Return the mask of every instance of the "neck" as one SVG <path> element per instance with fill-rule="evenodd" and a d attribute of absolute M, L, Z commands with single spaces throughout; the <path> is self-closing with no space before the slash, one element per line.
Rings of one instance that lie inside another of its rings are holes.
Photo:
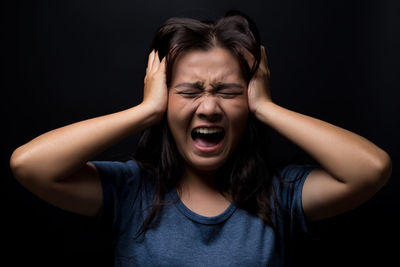
<path fill-rule="evenodd" d="M 215 184 L 216 175 L 216 171 L 203 171 L 193 168 L 189 166 L 185 166 L 184 170 L 183 175 L 178 186 L 178 191 L 180 196 L 193 194 L 210 195 L 220 195 Z M 229 194 L 223 194 L 226 199 Z"/>
<path fill-rule="evenodd" d="M 200 189 L 209 190 L 216 190 L 215 181 L 215 177 L 216 171 L 204 171 L 192 168 L 191 166 L 185 166 L 183 174 L 181 181 L 181 184 L 184 186 L 195 187 Z"/>

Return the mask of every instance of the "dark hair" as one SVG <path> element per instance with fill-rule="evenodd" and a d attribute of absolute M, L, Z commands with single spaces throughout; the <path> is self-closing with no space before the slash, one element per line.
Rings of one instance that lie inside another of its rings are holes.
<path fill-rule="evenodd" d="M 211 21 L 201 21 L 190 18 L 180 18 L 174 17 L 167 20 L 158 30 L 152 44 L 152 48 L 159 52 L 160 59 L 166 56 L 167 84 L 169 88 L 172 72 L 172 68 L 178 56 L 184 51 L 196 49 L 205 50 L 209 50 L 214 47 L 218 47 L 225 48 L 231 52 L 238 61 L 245 79 L 249 81 L 256 71 L 258 67 L 260 59 L 260 39 L 258 31 L 255 24 L 248 16 L 237 10 L 231 10 L 226 13 L 224 17 L 215 22 Z M 253 65 L 249 66 L 243 54 L 243 49 L 248 51 L 255 59 Z"/>
<path fill-rule="evenodd" d="M 195 49 L 208 50 L 214 47 L 220 47 L 229 50 L 238 61 L 244 78 L 249 82 L 257 70 L 260 60 L 260 41 L 258 29 L 249 17 L 238 11 L 233 10 L 226 13 L 224 17 L 216 21 L 201 21 L 189 18 L 170 18 L 159 28 L 153 41 L 152 48 L 159 52 L 160 59 L 166 56 L 167 85 L 170 86 L 172 68 L 175 61 L 182 52 Z M 268 132 L 269 128 L 257 120 L 250 112 L 246 128 L 237 148 L 226 163 L 218 171 L 217 189 L 222 193 L 229 192 L 235 205 L 262 219 L 266 223 L 274 227 L 272 216 L 274 212 L 271 196 L 274 196 L 270 168 L 267 164 Z M 178 184 L 180 178 L 182 177 L 184 162 L 177 149 L 165 117 L 162 122 L 144 131 L 139 141 L 135 155 L 135 159 L 139 162 L 144 177 L 152 182 L 156 188 L 151 209 L 136 237 L 148 230 L 161 208 L 169 203 L 163 202 L 165 195 Z M 250 67 L 243 53 L 246 49 L 253 57 L 253 63 Z"/>

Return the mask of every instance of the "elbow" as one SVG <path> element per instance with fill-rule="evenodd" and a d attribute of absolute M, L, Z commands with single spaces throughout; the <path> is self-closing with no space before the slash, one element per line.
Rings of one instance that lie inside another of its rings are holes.
<path fill-rule="evenodd" d="M 379 189 L 385 185 L 391 176 L 392 172 L 392 161 L 389 155 L 389 154 L 382 150 L 381 151 L 380 156 L 376 158 L 371 165 L 371 184 L 377 186 L 378 188 Z"/>
<path fill-rule="evenodd" d="M 20 183 L 24 185 L 27 181 L 33 177 L 34 169 L 30 163 L 31 161 L 29 155 L 29 153 L 25 151 L 20 147 L 19 146 L 12 154 L 9 162 L 11 171 L 15 179 Z"/>
<path fill-rule="evenodd" d="M 11 171 L 14 177 L 15 178 L 19 181 L 25 177 L 26 175 L 26 170 L 25 172 L 26 167 L 25 166 L 26 158 L 22 152 L 20 150 L 22 149 L 18 148 L 12 153 L 12 154 L 9 162 Z"/>

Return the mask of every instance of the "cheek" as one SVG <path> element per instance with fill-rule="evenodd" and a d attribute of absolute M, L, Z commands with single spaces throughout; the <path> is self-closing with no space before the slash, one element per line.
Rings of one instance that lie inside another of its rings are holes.
<path fill-rule="evenodd" d="M 168 97 L 167 116 L 167 121 L 170 128 L 174 136 L 175 136 L 175 131 L 177 124 L 178 120 L 179 122 L 179 116 L 178 118 L 179 113 L 176 111 L 179 110 L 178 104 L 179 106 L 179 101 L 178 101 L 170 94 L 169 99 Z"/>
<path fill-rule="evenodd" d="M 226 107 L 226 112 L 232 126 L 232 130 L 233 136 L 236 139 L 240 139 L 240 138 L 246 127 L 249 114 L 248 104 L 247 102 L 247 98 L 244 98 Z"/>
<path fill-rule="evenodd" d="M 230 103 L 225 108 L 230 115 L 230 117 L 234 120 L 239 122 L 243 120 L 247 121 L 247 119 L 249 112 L 249 108 L 248 103 L 247 96 L 244 96 Z"/>
<path fill-rule="evenodd" d="M 248 114 L 248 109 L 244 110 L 241 110 L 243 111 L 237 113 L 235 119 L 234 123 L 233 128 L 236 132 L 240 139 L 240 137 L 246 128 L 249 112 Z"/>
<path fill-rule="evenodd" d="M 184 135 L 186 130 L 188 127 L 188 123 L 190 119 L 190 111 L 188 111 L 188 104 L 183 101 L 181 97 L 177 97 L 175 94 L 170 94 L 168 99 L 167 116 L 167 121 L 170 129 L 175 139 L 180 138 Z"/>
<path fill-rule="evenodd" d="M 176 108 L 177 110 L 177 105 L 179 104 L 177 100 L 175 99 L 173 94 L 169 93 L 168 98 L 167 110 L 167 114 L 168 122 L 172 116 L 173 118 L 173 113 L 174 115 Z"/>

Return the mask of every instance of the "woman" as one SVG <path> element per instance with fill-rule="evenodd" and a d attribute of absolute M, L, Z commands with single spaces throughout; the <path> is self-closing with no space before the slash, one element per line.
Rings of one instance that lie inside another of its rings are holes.
<path fill-rule="evenodd" d="M 368 199 L 384 185 L 391 173 L 391 161 L 388 154 L 364 138 L 328 123 L 282 108 L 271 100 L 269 89 L 269 74 L 265 49 L 261 46 L 256 27 L 250 19 L 241 13 L 232 11 L 216 22 L 205 22 L 184 18 L 174 18 L 167 20 L 157 33 L 148 60 L 142 104 L 123 111 L 73 124 L 45 133 L 15 150 L 10 161 L 14 175 L 19 182 L 39 197 L 60 208 L 81 214 L 110 220 L 114 232 L 117 266 L 138 266 L 259 266 L 264 265 L 281 266 L 289 264 L 292 252 L 291 241 L 299 234 L 307 232 L 306 223 L 330 217 L 350 210 Z M 321 166 L 293 165 L 273 171 L 265 158 L 265 130 L 268 126 L 272 128 L 310 154 Z M 95 155 L 121 140 L 144 129 L 135 158 L 126 162 L 89 162 Z"/>

